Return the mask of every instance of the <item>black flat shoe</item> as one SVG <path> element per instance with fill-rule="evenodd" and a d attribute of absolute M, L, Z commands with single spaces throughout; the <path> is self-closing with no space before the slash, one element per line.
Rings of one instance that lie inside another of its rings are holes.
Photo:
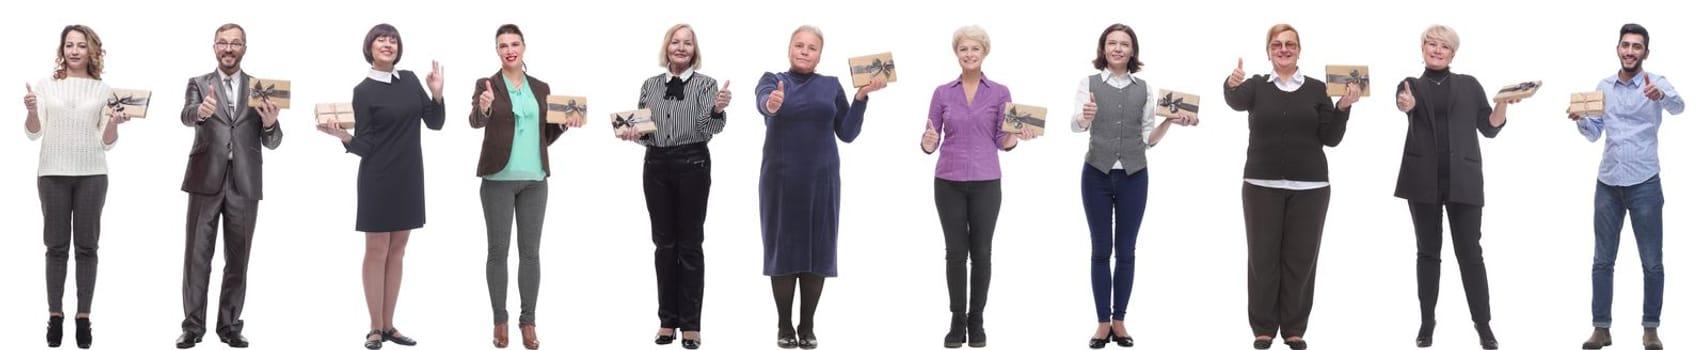
<path fill-rule="evenodd" d="M 1415 343 L 1418 348 L 1428 348 L 1432 346 L 1432 335 L 1434 330 L 1435 322 L 1433 321 L 1425 321 L 1419 328 L 1418 334 L 1415 340 Z"/>
<path fill-rule="evenodd" d="M 681 346 L 685 349 L 691 350 L 700 348 L 701 344 L 700 339 L 688 339 L 684 338 L 681 342 Z"/>
<path fill-rule="evenodd" d="M 230 333 L 230 334 L 219 335 L 219 340 L 224 343 L 233 348 L 246 348 L 250 345 L 245 336 L 237 333 Z"/>
<path fill-rule="evenodd" d="M 1094 349 L 1101 349 L 1105 348 L 1107 344 L 1113 340 L 1112 329 L 1109 334 L 1099 338 L 1094 338 L 1089 341 L 1089 348 Z"/>
<path fill-rule="evenodd" d="M 407 346 L 413 346 L 417 344 L 416 341 L 408 337 L 400 335 L 396 328 L 392 328 L 382 334 L 382 339 L 396 344 Z"/>
<path fill-rule="evenodd" d="M 371 330 L 364 338 L 365 342 L 364 345 L 365 349 L 376 350 L 382 347 L 384 340 L 383 332 L 379 330 Z"/>
<path fill-rule="evenodd" d="M 1257 339 L 1253 341 L 1253 348 L 1260 350 L 1266 350 L 1272 348 L 1273 338 L 1267 339 Z"/>
<path fill-rule="evenodd" d="M 1121 347 L 1134 347 L 1134 339 L 1128 335 L 1129 336 L 1115 336 L 1111 330 L 1110 340 L 1114 343 Z"/>
<path fill-rule="evenodd" d="M 195 346 L 202 341 L 202 336 L 185 331 L 177 338 L 175 347 L 178 349 L 187 349 Z"/>
<path fill-rule="evenodd" d="M 794 349 L 799 347 L 800 343 L 795 332 L 792 328 L 780 327 L 778 332 L 777 345 L 779 348 L 786 349 Z"/>
<path fill-rule="evenodd" d="M 983 327 L 983 320 L 982 313 L 969 313 L 967 320 L 967 326 L 968 346 L 975 348 L 981 348 L 987 346 L 987 336 Z"/>
<path fill-rule="evenodd" d="M 76 318 L 75 321 L 76 326 L 75 339 L 79 348 L 82 349 L 88 349 L 92 344 L 92 333 L 90 319 L 86 318 Z"/>
<path fill-rule="evenodd" d="M 50 316 L 48 323 L 46 338 L 48 346 L 51 347 L 56 348 L 60 346 L 63 340 L 63 326 L 64 316 Z"/>
<path fill-rule="evenodd" d="M 1307 350 L 1307 342 L 1301 339 L 1294 341 L 1285 341 L 1284 343 L 1289 346 L 1293 350 Z"/>
<path fill-rule="evenodd" d="M 1476 324 L 1475 328 L 1478 334 L 1480 346 L 1485 350 L 1495 350 L 1499 349 L 1499 345 L 1489 325 L 1485 324 Z"/>
<path fill-rule="evenodd" d="M 809 350 L 818 348 L 818 342 L 814 334 L 809 327 L 807 329 L 798 332 L 799 340 L 799 348 Z"/>
<path fill-rule="evenodd" d="M 655 340 L 655 344 L 660 345 L 665 345 L 670 344 L 674 341 L 675 333 L 672 329 L 672 331 L 669 335 L 657 335 Z"/>

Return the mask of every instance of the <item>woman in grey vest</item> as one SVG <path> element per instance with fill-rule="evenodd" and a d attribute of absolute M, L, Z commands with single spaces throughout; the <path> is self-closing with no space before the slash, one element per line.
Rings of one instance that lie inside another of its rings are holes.
<path fill-rule="evenodd" d="M 1133 284 L 1135 240 L 1144 211 L 1148 186 L 1146 150 L 1158 144 L 1170 126 L 1168 122 L 1157 124 L 1154 118 L 1154 90 L 1143 80 L 1132 75 L 1140 70 L 1142 64 L 1136 57 L 1138 50 L 1135 32 L 1125 24 L 1114 24 L 1104 30 L 1097 42 L 1097 55 L 1092 65 L 1102 72 L 1085 78 L 1078 89 L 1077 100 L 1083 107 L 1075 116 L 1071 129 L 1077 133 L 1090 132 L 1090 142 L 1081 182 L 1083 202 L 1092 242 L 1091 272 L 1099 325 L 1088 346 L 1098 350 L 1113 341 L 1123 347 L 1133 347 L 1132 339 L 1124 327 L 1123 320 Z M 1171 123 L 1190 126 L 1198 123 L 1194 114 L 1170 120 Z M 1110 260 L 1111 256 L 1118 258 L 1111 271 Z M 1108 109 L 1099 112 L 1099 106 Z"/>

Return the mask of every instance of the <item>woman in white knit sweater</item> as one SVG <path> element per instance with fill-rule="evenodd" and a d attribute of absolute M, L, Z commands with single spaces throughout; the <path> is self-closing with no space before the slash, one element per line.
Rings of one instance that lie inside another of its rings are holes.
<path fill-rule="evenodd" d="M 52 78 L 27 86 L 24 102 L 28 109 L 25 130 L 30 139 L 42 141 L 38 169 L 38 189 L 42 206 L 44 242 L 47 248 L 46 269 L 50 317 L 47 335 L 49 346 L 58 347 L 63 337 L 63 312 L 61 307 L 67 270 L 67 261 L 74 246 L 78 302 L 76 318 L 76 340 L 79 348 L 88 348 L 92 342 L 89 313 L 96 273 L 100 218 L 107 190 L 105 151 L 112 148 L 118 139 L 117 126 L 128 120 L 124 115 L 104 110 L 112 93 L 109 86 L 100 80 L 104 56 L 99 37 L 89 27 L 71 24 L 63 29 L 58 50 L 57 67 Z"/>

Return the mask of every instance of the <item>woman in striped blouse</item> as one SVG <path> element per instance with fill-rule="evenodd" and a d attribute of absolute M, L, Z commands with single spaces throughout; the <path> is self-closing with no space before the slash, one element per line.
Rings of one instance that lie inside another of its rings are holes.
<path fill-rule="evenodd" d="M 105 110 L 112 89 L 101 80 L 104 63 L 104 52 L 100 38 L 91 28 L 81 25 L 69 25 L 62 30 L 55 72 L 52 78 L 27 87 L 24 102 L 28 110 L 24 128 L 31 140 L 41 140 L 37 182 L 43 217 L 43 236 L 46 247 L 46 270 L 50 317 L 46 334 L 49 347 L 59 347 L 63 338 L 63 312 L 61 304 L 67 272 L 67 262 L 73 247 L 77 265 L 75 277 L 78 299 L 75 340 L 80 348 L 88 348 L 92 341 L 89 317 L 95 282 L 100 222 L 108 185 L 105 152 L 113 147 L 118 139 L 118 126 L 129 119 L 120 112 Z"/>
<path fill-rule="evenodd" d="M 704 255 L 702 246 L 710 185 L 711 161 L 707 144 L 712 137 L 723 130 L 726 122 L 724 111 L 731 99 L 727 81 L 719 87 L 717 79 L 696 72 L 702 62 L 696 34 L 688 24 L 677 24 L 667 30 L 660 50 L 659 64 L 668 71 L 648 79 L 642 85 L 638 107 L 651 110 L 657 130 L 643 135 L 632 128 L 625 129 L 618 137 L 646 146 L 643 173 L 643 187 L 651 221 L 651 235 L 655 248 L 655 264 L 660 325 L 654 342 L 660 346 L 674 341 L 676 329 L 683 332 L 681 345 L 688 350 L 700 347 L 699 325 L 704 283 Z"/>

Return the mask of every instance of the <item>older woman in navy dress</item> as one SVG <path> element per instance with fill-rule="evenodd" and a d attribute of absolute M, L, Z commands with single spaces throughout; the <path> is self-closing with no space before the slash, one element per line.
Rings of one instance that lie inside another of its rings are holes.
<path fill-rule="evenodd" d="M 793 32 L 789 48 L 790 70 L 784 73 L 768 73 L 761 77 L 756 89 L 756 103 L 767 127 L 760 176 L 761 229 L 764 243 L 764 273 L 771 277 L 778 314 L 778 347 L 815 349 L 817 342 L 813 328 L 813 317 L 826 277 L 837 277 L 836 250 L 840 196 L 839 159 L 836 141 L 851 142 L 860 134 L 868 94 L 886 87 L 884 80 L 876 80 L 857 91 L 851 104 L 837 78 L 814 73 L 820 57 L 823 40 L 822 32 L 813 26 L 802 26 Z M 801 290 L 800 322 L 797 327 L 791 324 L 791 306 L 797 282 Z"/>

